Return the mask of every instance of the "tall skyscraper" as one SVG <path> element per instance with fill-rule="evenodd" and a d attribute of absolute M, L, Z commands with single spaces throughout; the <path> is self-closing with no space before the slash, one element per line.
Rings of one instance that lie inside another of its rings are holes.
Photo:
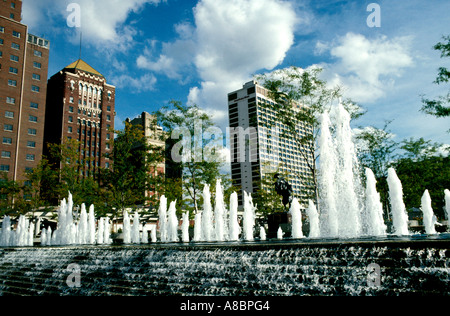
<path fill-rule="evenodd" d="M 264 177 L 278 173 L 286 176 L 293 189 L 293 195 L 305 204 L 313 192 L 304 182 L 311 182 L 312 172 L 307 163 L 313 161 L 314 157 L 308 152 L 301 152 L 295 142 L 294 138 L 287 135 L 288 129 L 281 123 L 277 121 L 277 114 L 273 109 L 274 102 L 269 96 L 269 91 L 254 81 L 249 81 L 241 89 L 228 94 L 230 134 L 231 167 L 233 184 L 239 187 L 244 191 L 257 195 L 260 190 L 274 190 L 273 183 L 268 184 L 263 181 Z M 311 134 L 313 131 L 311 126 L 300 121 L 295 123 L 297 131 L 303 135 Z M 239 197 L 242 206 L 242 193 Z M 302 110 L 300 105 L 297 110 Z"/>
<path fill-rule="evenodd" d="M 82 176 L 91 176 L 100 168 L 109 168 L 113 162 L 107 157 L 112 151 L 112 142 L 114 138 L 115 96 L 115 87 L 107 83 L 104 76 L 81 59 L 72 63 L 51 77 L 48 82 L 48 91 L 46 113 L 46 123 L 44 140 L 45 144 L 61 144 L 66 140 L 74 139 L 80 141 L 79 158 L 84 167 L 80 172 Z"/>
<path fill-rule="evenodd" d="M 21 23 L 22 1 L 18 0 L 7 1 L 0 1 L 0 134 L 0 172 L 6 173 L 9 179 L 17 181 L 25 180 L 26 171 L 36 167 L 42 157 L 48 69 L 50 42 L 46 40 L 28 33 L 28 27 Z"/>

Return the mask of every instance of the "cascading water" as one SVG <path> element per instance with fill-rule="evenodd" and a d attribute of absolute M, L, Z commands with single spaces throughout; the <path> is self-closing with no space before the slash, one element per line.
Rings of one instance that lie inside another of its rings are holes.
<path fill-rule="evenodd" d="M 129 216 L 127 211 L 125 210 L 123 214 L 123 243 L 128 244 L 132 243 L 131 242 L 131 225 Z"/>

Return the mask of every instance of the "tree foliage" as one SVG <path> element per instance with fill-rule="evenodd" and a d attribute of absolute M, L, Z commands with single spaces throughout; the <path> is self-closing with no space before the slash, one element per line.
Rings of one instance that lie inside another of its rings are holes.
<path fill-rule="evenodd" d="M 438 117 L 446 117 L 450 116 L 450 90 L 446 95 L 440 96 L 436 99 L 428 99 L 422 96 L 422 102 L 423 104 L 422 111 L 428 114 Z M 450 36 L 443 36 L 443 42 L 437 43 L 434 47 L 434 49 L 441 52 L 441 58 L 446 58 L 450 57 Z M 436 80 L 433 82 L 438 85 L 448 83 L 450 80 L 450 70 L 445 67 L 440 67 L 438 70 L 438 74 Z"/>

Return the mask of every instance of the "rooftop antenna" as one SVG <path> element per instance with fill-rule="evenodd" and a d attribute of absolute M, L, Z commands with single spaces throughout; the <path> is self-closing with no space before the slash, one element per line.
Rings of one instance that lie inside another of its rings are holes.
<path fill-rule="evenodd" d="M 81 61 L 82 51 L 82 31 L 80 31 L 80 47 L 79 54 L 79 58 Z"/>
<path fill-rule="evenodd" d="M 78 65 L 81 59 L 82 53 L 82 33 L 80 30 L 80 43 L 79 54 L 79 58 L 75 67 L 75 69 Z"/>

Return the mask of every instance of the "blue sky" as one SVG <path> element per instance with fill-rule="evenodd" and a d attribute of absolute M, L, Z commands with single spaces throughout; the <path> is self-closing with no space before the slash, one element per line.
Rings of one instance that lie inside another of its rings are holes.
<path fill-rule="evenodd" d="M 412 137 L 450 144 L 450 118 L 438 119 L 421 113 L 420 94 L 434 97 L 448 92 L 448 87 L 433 85 L 439 66 L 449 66 L 449 60 L 440 59 L 440 54 L 431 48 L 444 36 L 450 34 L 450 2 L 438 0 L 340 1 L 264 0 L 59 0 L 24 0 L 23 23 L 28 24 L 30 33 L 47 38 L 51 41 L 49 77 L 78 58 L 80 30 L 83 34 L 82 58 L 106 77 L 109 83 L 116 85 L 116 128 L 121 128 L 126 117 L 135 117 L 143 111 L 155 111 L 172 99 L 197 104 L 214 116 L 220 126 L 227 126 L 227 93 L 238 89 L 255 74 L 272 71 L 293 65 L 305 68 L 320 64 L 324 69 L 323 77 L 331 84 L 341 84 L 345 89 L 346 95 L 364 107 L 369 112 L 354 125 L 383 127 L 386 120 L 393 120 L 390 128 L 398 141 Z M 367 25 L 367 6 L 374 1 L 381 10 L 381 26 L 372 28 Z M 70 28 L 67 23 L 69 3 L 78 3 L 81 10 L 81 28 Z"/>

